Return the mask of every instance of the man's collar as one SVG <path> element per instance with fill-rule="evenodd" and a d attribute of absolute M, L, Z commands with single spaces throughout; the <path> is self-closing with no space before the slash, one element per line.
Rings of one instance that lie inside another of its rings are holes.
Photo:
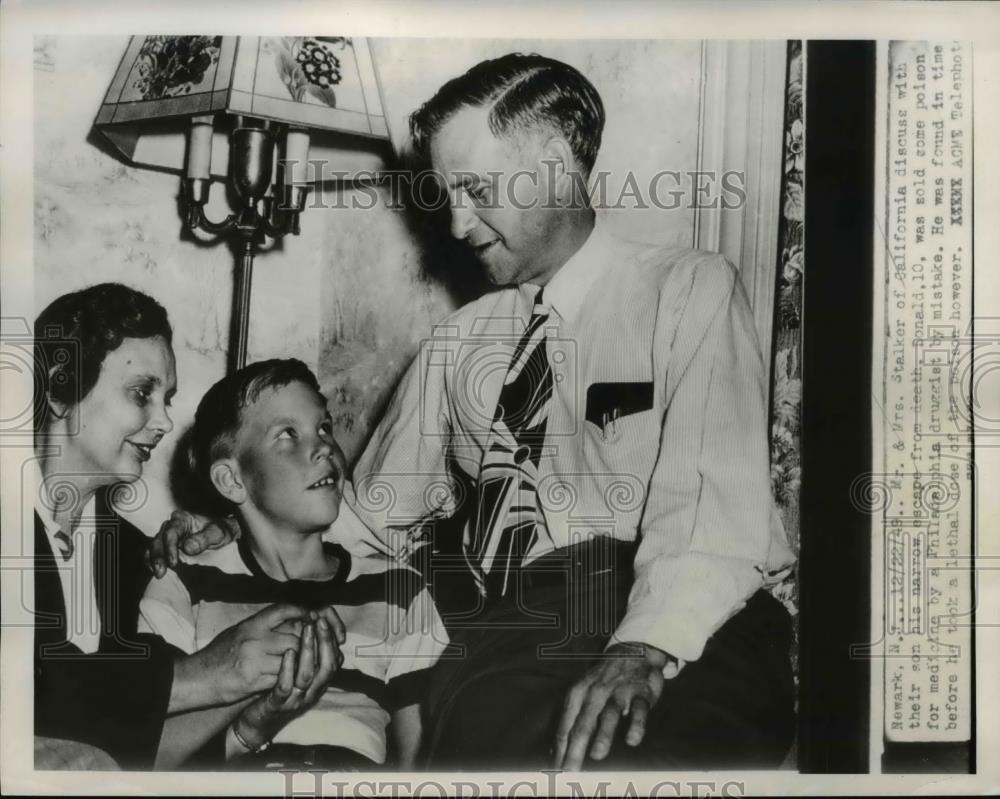
<path fill-rule="evenodd" d="M 582 246 L 555 274 L 544 288 L 544 296 L 545 304 L 551 307 L 561 319 L 571 322 L 575 319 L 590 288 L 597 277 L 610 267 L 608 255 L 613 238 L 599 221 L 595 221 L 595 225 Z M 537 286 L 522 286 L 531 293 L 529 303 L 537 292 Z"/>

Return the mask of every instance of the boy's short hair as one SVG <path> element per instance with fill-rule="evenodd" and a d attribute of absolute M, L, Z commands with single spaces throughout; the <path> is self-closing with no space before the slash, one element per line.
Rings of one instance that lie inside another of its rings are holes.
<path fill-rule="evenodd" d="M 205 394 L 199 403 L 187 443 L 187 465 L 195 496 L 191 498 L 192 510 L 215 516 L 230 514 L 233 509 L 232 504 L 218 493 L 213 484 L 210 473 L 213 462 L 231 455 L 237 434 L 243 420 L 242 412 L 257 401 L 263 390 L 280 388 L 295 382 L 304 383 L 323 398 L 317 378 L 309 368 L 297 358 L 261 360 L 220 379 Z"/>

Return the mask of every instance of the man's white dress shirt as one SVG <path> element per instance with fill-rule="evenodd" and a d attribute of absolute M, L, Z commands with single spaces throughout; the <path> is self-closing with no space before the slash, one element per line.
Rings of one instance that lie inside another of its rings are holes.
<path fill-rule="evenodd" d="M 599 534 L 639 543 L 628 609 L 611 641 L 644 641 L 684 661 L 698 659 L 708 638 L 759 588 L 793 563 L 771 492 L 767 427 L 767 389 L 751 311 L 735 269 L 720 254 L 622 241 L 597 225 L 584 245 L 545 286 L 545 302 L 553 308 L 547 323 L 547 354 L 554 374 L 554 392 L 539 469 L 538 499 L 543 525 L 526 561 Z M 527 323 L 538 287 L 528 284 L 487 294 L 440 322 L 421 347 L 354 470 L 355 509 L 385 550 L 405 553 L 421 533 L 421 522 L 450 515 L 468 491 L 451 469 L 463 471 L 474 491 L 496 404 L 512 352 Z"/>

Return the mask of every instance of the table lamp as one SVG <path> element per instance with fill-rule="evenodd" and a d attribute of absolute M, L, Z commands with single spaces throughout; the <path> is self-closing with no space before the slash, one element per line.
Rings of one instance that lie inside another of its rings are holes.
<path fill-rule="evenodd" d="M 240 254 L 235 267 L 233 307 L 227 366 L 230 372 L 246 363 L 253 262 L 258 247 L 267 240 L 299 233 L 299 220 L 310 187 L 341 181 L 374 180 L 390 152 L 388 131 L 375 64 L 366 39 L 334 36 L 267 37 L 161 36 L 132 36 L 93 125 L 124 160 L 138 167 L 169 171 L 183 175 L 182 201 L 185 226 L 217 237 L 236 236 Z M 229 183 L 233 211 L 222 221 L 211 221 L 204 212 L 213 180 Z"/>

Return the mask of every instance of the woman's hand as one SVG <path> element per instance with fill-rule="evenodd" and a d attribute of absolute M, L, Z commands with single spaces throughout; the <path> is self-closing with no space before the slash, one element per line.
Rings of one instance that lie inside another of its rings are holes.
<path fill-rule="evenodd" d="M 312 617 L 309 611 L 293 605 L 282 604 L 272 606 L 223 631 L 205 648 L 176 662 L 170 712 L 219 704 L 228 704 L 272 687 L 281 671 L 283 660 L 288 650 L 298 651 L 300 638 L 287 622 L 308 622 Z"/>
<path fill-rule="evenodd" d="M 239 537 L 240 531 L 238 523 L 232 518 L 207 520 L 182 510 L 175 510 L 167 521 L 162 524 L 160 530 L 151 543 L 146 553 L 147 567 L 160 579 L 166 572 L 167 568 L 173 568 L 178 564 L 180 550 L 189 555 L 195 555 L 207 549 L 218 549 Z"/>
<path fill-rule="evenodd" d="M 301 632 L 297 654 L 295 649 L 288 649 L 282 657 L 278 678 L 271 690 L 250 704 L 233 723 L 241 738 L 255 748 L 262 746 L 271 740 L 286 724 L 315 705 L 341 662 L 339 650 L 335 645 L 334 632 L 321 614 L 316 621 L 305 624 Z"/>

